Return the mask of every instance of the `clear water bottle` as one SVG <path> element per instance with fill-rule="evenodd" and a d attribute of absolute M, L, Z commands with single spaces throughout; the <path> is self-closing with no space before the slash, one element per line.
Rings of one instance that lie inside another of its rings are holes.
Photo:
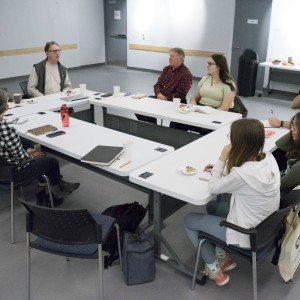
<path fill-rule="evenodd" d="M 63 104 L 61 107 L 61 112 L 62 126 L 65 127 L 69 127 L 69 112 L 68 108 L 66 104 Z"/>

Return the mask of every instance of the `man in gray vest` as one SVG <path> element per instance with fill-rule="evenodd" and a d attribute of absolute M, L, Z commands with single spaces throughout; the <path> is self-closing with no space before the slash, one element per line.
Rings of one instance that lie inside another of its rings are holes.
<path fill-rule="evenodd" d="M 51 41 L 46 43 L 44 50 L 47 57 L 46 59 L 34 65 L 33 69 L 29 77 L 27 89 L 30 96 L 35 97 L 56 93 L 63 91 L 71 90 L 72 86 L 70 81 L 66 67 L 60 64 L 59 59 L 61 50 L 58 45 L 55 41 Z"/>

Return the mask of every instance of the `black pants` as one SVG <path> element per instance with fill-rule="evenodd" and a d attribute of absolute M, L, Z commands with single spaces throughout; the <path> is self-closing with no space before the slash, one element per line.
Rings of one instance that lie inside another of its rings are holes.
<path fill-rule="evenodd" d="M 42 175 L 46 175 L 49 177 L 50 183 L 51 186 L 58 185 L 60 181 L 60 170 L 59 163 L 57 159 L 52 157 L 42 157 L 40 158 L 36 158 L 31 162 L 24 168 L 19 171 L 16 178 L 17 182 L 23 181 L 28 179 L 37 177 Z"/>

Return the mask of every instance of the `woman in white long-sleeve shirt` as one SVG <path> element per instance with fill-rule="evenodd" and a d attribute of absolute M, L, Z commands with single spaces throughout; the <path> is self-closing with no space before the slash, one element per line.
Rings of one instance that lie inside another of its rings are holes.
<path fill-rule="evenodd" d="M 241 119 L 232 123 L 230 135 L 231 144 L 226 145 L 223 149 L 218 160 L 215 165 L 208 164 L 205 169 L 211 171 L 212 175 L 208 184 L 209 191 L 214 194 L 231 193 L 230 206 L 227 221 L 242 227 L 247 228 L 255 227 L 263 220 L 279 208 L 280 194 L 280 173 L 276 162 L 272 154 L 263 152 L 265 137 L 264 127 L 258 120 L 252 119 Z M 193 245 L 197 248 L 198 244 L 198 232 L 203 231 L 215 236 L 229 244 L 233 244 L 245 248 L 249 248 L 250 244 L 248 237 L 232 230 L 219 226 L 220 221 L 226 219 L 222 217 L 197 213 L 190 213 L 185 218 L 185 229 Z M 205 273 L 219 285 L 224 285 L 229 281 L 229 277 L 225 272 L 233 269 L 236 265 L 224 250 L 218 247 L 214 251 L 209 242 L 204 242 L 201 251 L 201 255 L 206 264 Z"/>

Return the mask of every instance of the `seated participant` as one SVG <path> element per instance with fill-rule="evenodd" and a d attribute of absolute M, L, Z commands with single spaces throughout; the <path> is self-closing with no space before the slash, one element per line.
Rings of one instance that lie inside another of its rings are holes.
<path fill-rule="evenodd" d="M 196 105 L 204 105 L 213 107 L 222 110 L 227 111 L 234 106 L 233 100 L 236 94 L 237 90 L 236 84 L 232 78 L 229 73 L 229 69 L 227 63 L 226 56 L 219 54 L 214 54 L 208 59 L 207 66 L 207 75 L 203 77 L 200 81 L 196 90 L 194 94 L 190 99 L 190 103 Z"/>
<path fill-rule="evenodd" d="M 54 40 L 46 43 L 44 50 L 46 55 L 46 59 L 34 65 L 33 69 L 29 77 L 27 89 L 30 96 L 35 97 L 66 91 L 72 89 L 71 82 L 68 75 L 67 69 L 59 62 L 61 49 L 60 49 L 58 44 Z"/>
<path fill-rule="evenodd" d="M 286 169 L 283 173 L 283 175 L 281 178 L 281 189 L 283 192 L 287 192 L 292 189 L 296 186 L 300 184 L 300 112 L 293 116 L 290 122 L 290 132 L 285 135 L 276 141 L 276 146 L 281 150 L 286 152 L 287 158 L 287 164 Z"/>
<path fill-rule="evenodd" d="M 290 121 L 286 121 L 280 120 L 276 117 L 272 117 L 274 116 L 268 118 L 268 120 L 269 124 L 273 127 L 281 127 L 289 129 L 290 127 Z"/>
<path fill-rule="evenodd" d="M 266 218 L 279 208 L 280 192 L 280 175 L 278 167 L 274 158 L 271 153 L 263 152 L 265 140 L 265 133 L 263 125 L 260 121 L 253 119 L 241 119 L 232 123 L 231 127 L 230 136 L 231 144 L 226 145 L 223 149 L 218 160 L 214 166 L 210 164 L 206 166 L 206 170 L 210 170 L 212 175 L 208 183 L 208 191 L 214 194 L 227 193 L 231 193 L 230 206 L 227 218 L 199 213 L 190 213 L 185 218 L 185 229 L 193 245 L 197 248 L 198 244 L 198 231 L 204 231 L 224 241 L 228 244 L 233 244 L 246 249 L 250 247 L 249 237 L 227 228 L 219 225 L 221 221 L 226 219 L 227 221 L 242 227 L 247 228 L 255 227 Z M 201 255 L 206 264 L 204 273 L 210 278 L 215 281 L 217 285 L 224 285 L 229 282 L 229 277 L 225 272 L 234 269 L 236 265 L 224 250 L 218 247 L 214 251 L 209 242 L 205 241 L 202 245 L 201 251 Z"/>
<path fill-rule="evenodd" d="M 151 97 L 167 101 L 173 101 L 173 98 L 180 98 L 182 103 L 186 103 L 186 97 L 191 87 L 192 83 L 192 75 L 189 69 L 184 65 L 185 53 L 183 49 L 179 48 L 172 48 L 169 53 L 169 65 L 164 68 L 157 82 L 154 86 L 154 90 L 155 96 Z M 156 124 L 156 118 L 148 117 L 140 115 L 136 115 L 138 119 L 144 121 Z"/>
<path fill-rule="evenodd" d="M 296 186 L 300 185 L 300 132 L 299 128 L 300 120 L 300 112 L 293 116 L 291 121 L 280 121 L 277 117 L 272 117 L 268 119 L 271 126 L 289 128 L 290 132 L 285 135 L 275 142 L 278 148 L 272 153 L 276 160 L 281 172 L 281 184 L 280 188 L 281 192 L 281 202 L 285 205 L 290 205 L 284 201 L 288 200 L 287 194 Z M 210 214 L 222 217 L 226 217 L 229 211 L 229 198 L 227 193 L 223 195 L 218 195 L 217 200 L 208 202 L 206 209 L 208 214 Z"/>
<path fill-rule="evenodd" d="M 29 143 L 28 145 L 29 149 L 25 150 L 15 128 L 10 126 L 3 117 L 8 108 L 7 102 L 8 98 L 6 94 L 3 90 L 0 90 L 0 157 L 4 159 L 6 164 L 18 164 L 24 160 L 31 158 L 35 159 L 30 163 L 19 169 L 17 176 L 17 181 L 22 181 L 40 175 L 47 175 L 49 178 L 52 192 L 54 196 L 54 201 L 56 206 L 63 202 L 63 196 L 72 192 L 78 188 L 80 184 L 78 183 L 69 183 L 61 180 L 60 170 L 58 160 L 52 157 L 44 157 L 43 152 L 33 149 Z"/>
<path fill-rule="evenodd" d="M 299 95 L 297 96 L 293 99 L 293 100 L 291 104 L 291 108 L 293 109 L 297 109 L 300 108 L 300 95 Z"/>

